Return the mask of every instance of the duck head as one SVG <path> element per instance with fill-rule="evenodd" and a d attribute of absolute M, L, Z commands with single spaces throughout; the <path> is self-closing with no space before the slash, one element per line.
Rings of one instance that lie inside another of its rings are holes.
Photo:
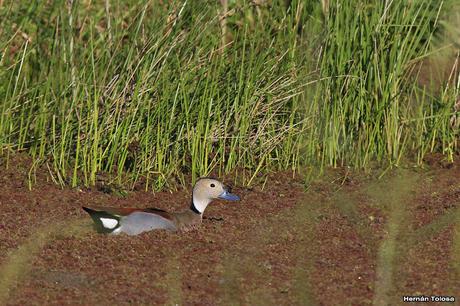
<path fill-rule="evenodd" d="M 193 189 L 193 197 L 191 207 L 192 210 L 197 213 L 202 214 L 206 208 L 208 204 L 212 202 L 215 199 L 222 199 L 230 201 L 237 201 L 241 199 L 237 195 L 230 193 L 229 188 L 219 181 L 215 179 L 207 178 L 200 178 L 196 183 Z"/>

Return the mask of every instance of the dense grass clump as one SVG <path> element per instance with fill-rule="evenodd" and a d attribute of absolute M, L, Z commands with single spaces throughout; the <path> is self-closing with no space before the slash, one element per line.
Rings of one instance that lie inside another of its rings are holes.
<path fill-rule="evenodd" d="M 223 5 L 217 1 L 75 1 L 57 1 L 9 2 L 0 7 L 0 148 L 4 156 L 14 151 L 28 151 L 35 161 L 32 168 L 45 163 L 59 184 L 94 184 L 99 173 L 108 173 L 115 180 L 132 183 L 143 181 L 147 187 L 161 188 L 172 176 L 182 180 L 184 173 L 194 178 L 214 172 L 221 174 L 240 171 L 248 184 L 261 171 L 298 168 L 313 163 L 323 166 L 345 163 L 361 167 L 373 160 L 397 164 L 403 156 L 414 152 L 419 162 L 428 151 L 441 151 L 451 158 L 457 147 L 458 130 L 449 125 L 458 88 L 453 86 L 439 98 L 428 97 L 416 85 L 417 63 L 432 51 L 431 44 L 443 7 L 430 1 L 377 2 L 360 0 L 336 3 L 309 1 L 230 1 Z"/>
<path fill-rule="evenodd" d="M 436 31 L 443 2 L 422 1 L 348 1 L 332 6 L 326 27 L 327 32 L 320 64 L 323 79 L 320 94 L 316 97 L 322 101 L 317 103 L 318 111 L 322 119 L 314 136 L 323 139 L 321 154 L 322 163 L 335 165 L 343 162 L 366 166 L 373 160 L 386 161 L 391 164 L 397 164 L 406 153 L 417 153 L 419 163 L 427 151 L 438 150 L 448 154 L 450 159 L 457 146 L 455 129 L 449 127 L 449 118 L 453 115 L 455 98 L 458 94 L 458 83 L 453 95 L 443 95 L 435 99 L 428 99 L 418 86 L 417 79 L 420 60 L 426 57 L 433 47 L 432 41 Z"/>

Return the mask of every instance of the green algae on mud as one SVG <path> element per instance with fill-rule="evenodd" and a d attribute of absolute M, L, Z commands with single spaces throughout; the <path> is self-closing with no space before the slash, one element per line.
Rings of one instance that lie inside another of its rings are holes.
<path fill-rule="evenodd" d="M 10 253 L 4 262 L 0 265 L 0 305 L 5 304 L 8 299 L 11 290 L 20 283 L 22 278 L 31 271 L 31 266 L 34 258 L 43 248 L 47 243 L 51 243 L 53 239 L 71 236 L 80 236 L 89 232 L 90 224 L 87 220 L 75 220 L 73 221 L 59 222 L 44 226 L 44 227 L 37 229 L 35 233 L 31 235 L 27 241 L 23 243 L 20 247 Z"/>
<path fill-rule="evenodd" d="M 450 261 L 451 262 L 453 266 L 456 279 L 460 279 L 460 209 L 457 209 L 456 213 L 456 221 L 454 229 L 454 233 L 453 244 Z"/>
<path fill-rule="evenodd" d="M 381 242 L 378 253 L 377 266 L 377 275 L 373 305 L 382 306 L 392 304 L 393 297 L 389 295 L 393 289 L 393 285 L 395 278 L 394 274 L 395 266 L 398 262 L 399 248 L 398 238 L 401 232 L 407 229 L 408 225 L 409 213 L 407 210 L 406 204 L 410 199 L 411 194 L 417 181 L 417 177 L 406 173 L 402 173 L 388 179 L 387 181 L 370 187 L 368 193 L 371 198 L 375 198 L 380 205 L 379 206 L 387 210 L 388 220 L 386 226 L 387 237 Z"/>
<path fill-rule="evenodd" d="M 317 305 L 316 297 L 313 290 L 313 286 L 311 276 L 313 272 L 315 260 L 315 253 L 314 248 L 316 236 L 315 231 L 315 224 L 320 214 L 317 205 L 311 205 L 317 201 L 320 201 L 321 197 L 306 197 L 298 203 L 293 213 L 294 217 L 292 219 L 294 223 L 293 225 L 300 241 L 296 251 L 297 259 L 297 263 L 294 269 L 294 273 L 293 277 L 294 281 L 294 295 L 296 304 L 305 305 Z"/>
<path fill-rule="evenodd" d="M 182 294 L 183 294 L 181 285 L 183 276 L 181 270 L 181 264 L 176 254 L 173 253 L 169 258 L 166 267 L 167 272 L 165 276 L 163 284 L 167 290 L 168 301 L 167 304 L 170 305 L 183 305 L 183 299 Z"/>

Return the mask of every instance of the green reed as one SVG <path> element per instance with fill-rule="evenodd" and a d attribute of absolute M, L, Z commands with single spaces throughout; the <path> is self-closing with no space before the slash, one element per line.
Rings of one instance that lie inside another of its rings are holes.
<path fill-rule="evenodd" d="M 374 160 L 397 165 L 404 156 L 414 155 L 419 163 L 428 152 L 439 151 L 451 159 L 458 150 L 458 131 L 448 125 L 458 87 L 452 87 L 441 96 L 431 97 L 416 85 L 418 61 L 431 51 L 431 41 L 444 5 L 421 1 L 375 3 L 371 1 L 352 1 L 345 3 L 329 3 L 327 10 L 315 1 L 271 1 L 257 5 L 250 1 L 229 1 L 229 11 L 223 12 L 218 1 L 195 2 L 191 1 L 109 1 L 91 2 L 75 1 L 34 1 L 30 4 L 7 2 L 0 9 L 0 101 L 0 148 L 2 152 L 26 151 L 34 158 L 33 168 L 46 164 L 56 182 L 63 185 L 94 184 L 101 174 L 108 174 L 112 182 L 134 184 L 141 181 L 148 188 L 160 188 L 175 178 L 183 183 L 184 175 L 191 175 L 193 180 L 202 175 L 234 173 L 243 174 L 246 183 L 252 182 L 259 173 L 288 169 L 296 171 L 306 165 L 314 164 L 322 166 L 344 164 L 366 167 Z M 226 23 L 219 22 L 225 14 Z"/>

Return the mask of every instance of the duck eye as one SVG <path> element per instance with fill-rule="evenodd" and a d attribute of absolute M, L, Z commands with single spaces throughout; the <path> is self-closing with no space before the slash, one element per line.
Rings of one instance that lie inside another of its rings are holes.
<path fill-rule="evenodd" d="M 215 186 L 216 185 L 212 183 L 211 182 L 210 187 L 214 188 Z"/>

